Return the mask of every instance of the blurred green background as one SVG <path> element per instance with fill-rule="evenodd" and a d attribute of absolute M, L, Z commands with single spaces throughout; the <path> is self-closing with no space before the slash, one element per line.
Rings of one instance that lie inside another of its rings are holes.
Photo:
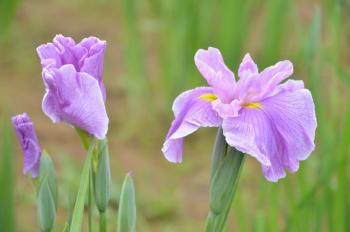
<path fill-rule="evenodd" d="M 85 154 L 73 129 L 63 124 L 54 125 L 41 111 L 41 100 L 44 93 L 40 63 L 35 50 L 38 45 L 51 41 L 56 33 L 72 37 L 77 41 L 89 35 L 94 35 L 108 41 L 105 63 L 104 79 L 108 90 L 107 106 L 110 119 L 109 135 L 113 181 L 113 198 L 108 218 L 110 231 L 115 231 L 117 215 L 116 211 L 121 183 L 125 173 L 130 170 L 134 171 L 138 208 L 138 232 L 203 231 L 208 207 L 208 188 L 210 169 L 211 149 L 216 129 L 203 129 L 186 139 L 183 164 L 177 165 L 168 163 L 160 152 L 164 137 L 172 119 L 171 105 L 174 98 L 184 90 L 206 84 L 194 66 L 193 57 L 197 49 L 211 46 L 219 48 L 223 53 L 226 63 L 235 73 L 244 54 L 249 51 L 261 69 L 283 59 L 290 59 L 294 64 L 294 79 L 302 79 L 313 94 L 317 112 L 318 125 L 315 151 L 306 162 L 302 162 L 297 173 L 289 175 L 276 184 L 267 182 L 263 176 L 257 161 L 249 157 L 246 161 L 229 219 L 229 231 L 350 231 L 350 178 L 349 161 L 350 151 L 350 3 L 345 0 L 294 1 L 290 0 L 241 1 L 237 0 L 99 0 L 54 0 L 50 1 L 38 0 L 17 1 L 13 0 L 0 0 L 0 125 L 1 129 L 0 186 L 0 231 L 38 231 L 34 187 L 30 178 L 22 175 L 22 158 L 18 143 L 9 124 L 11 115 L 27 112 L 35 123 L 40 143 L 52 156 L 59 174 L 59 212 L 54 231 L 62 231 L 68 213 L 73 201 Z"/>

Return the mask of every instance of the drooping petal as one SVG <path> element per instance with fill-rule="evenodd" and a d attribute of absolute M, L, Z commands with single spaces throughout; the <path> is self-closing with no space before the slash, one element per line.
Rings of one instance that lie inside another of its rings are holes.
<path fill-rule="evenodd" d="M 55 122 L 64 121 L 74 126 L 82 129 L 95 136 L 99 139 L 104 139 L 108 129 L 108 117 L 106 111 L 102 94 L 97 80 L 86 73 L 81 73 L 76 71 L 73 65 L 63 65 L 60 69 L 44 70 L 43 76 L 46 86 L 46 94 L 43 103 L 43 111 Z"/>
<path fill-rule="evenodd" d="M 55 123 L 62 121 L 59 114 L 60 110 L 60 107 L 57 100 L 55 95 L 56 91 L 50 90 L 52 91 L 47 91 L 44 96 L 42 103 L 42 108 L 45 114 Z M 54 88 L 54 86 L 50 87 L 53 88 Z M 45 75 L 48 76 L 48 74 Z"/>
<path fill-rule="evenodd" d="M 195 55 L 195 63 L 198 69 L 202 75 L 207 81 L 209 85 L 213 87 L 214 93 L 225 103 L 229 103 L 234 98 L 236 84 L 234 75 L 232 71 L 225 65 L 223 58 L 219 50 L 215 48 L 209 47 L 208 50 L 199 49 Z"/>
<path fill-rule="evenodd" d="M 273 96 L 282 93 L 289 92 L 293 92 L 297 90 L 304 89 L 304 82 L 301 80 L 294 80 L 290 79 L 292 80 L 287 80 L 287 81 L 277 86 L 276 87 L 271 93 L 272 94 L 267 95 L 269 98 L 269 96 Z"/>
<path fill-rule="evenodd" d="M 254 157 L 261 163 L 265 165 L 269 165 L 271 164 L 267 154 L 261 147 L 259 142 L 264 141 L 263 144 L 269 144 L 272 137 L 270 133 L 269 126 L 267 123 L 266 116 L 258 109 L 244 108 L 240 111 L 240 115 L 237 117 L 232 117 L 223 119 L 223 132 L 227 142 L 229 145 L 244 153 L 246 153 Z"/>
<path fill-rule="evenodd" d="M 26 113 L 12 117 L 12 124 L 16 131 L 17 136 L 22 148 L 23 156 L 23 169 L 24 175 L 31 171 L 32 178 L 36 178 L 38 176 L 39 172 L 40 161 L 41 151 L 32 121 Z"/>
<path fill-rule="evenodd" d="M 208 87 L 201 87 L 191 90 L 187 91 L 178 96 L 175 101 L 173 107 L 175 118 L 169 130 L 165 141 L 163 145 L 162 151 L 167 159 L 171 162 L 178 163 L 182 161 L 182 155 L 183 137 L 184 137 L 192 133 L 201 127 L 218 127 L 222 122 L 221 118 L 217 114 L 212 108 L 211 103 L 212 102 L 201 99 L 199 97 L 205 94 L 212 93 L 212 88 Z"/>
<path fill-rule="evenodd" d="M 250 76 L 253 74 L 257 74 L 258 72 L 258 68 L 257 66 L 251 57 L 249 53 L 247 53 L 244 57 L 239 67 L 238 74 L 240 78 L 240 79 L 249 77 Z"/>
<path fill-rule="evenodd" d="M 172 108 L 173 111 L 176 118 L 179 114 L 180 113 L 182 113 L 189 103 L 190 99 L 194 99 L 199 100 L 199 96 L 200 97 L 204 95 L 213 93 L 213 89 L 210 87 L 197 87 L 197 88 L 189 90 L 186 91 L 177 96 L 173 103 Z"/>
<path fill-rule="evenodd" d="M 223 123 L 224 133 L 229 144 L 235 147 L 239 150 L 247 153 L 258 159 L 262 165 L 264 174 L 267 179 L 274 182 L 281 178 L 285 177 L 285 169 L 294 172 L 298 170 L 300 160 L 305 160 L 314 149 L 314 142 L 315 132 L 317 124 L 315 114 L 314 104 L 310 92 L 305 89 L 300 89 L 293 91 L 285 91 L 272 97 L 267 98 L 261 102 L 263 109 L 243 108 L 239 117 L 226 119 Z"/>

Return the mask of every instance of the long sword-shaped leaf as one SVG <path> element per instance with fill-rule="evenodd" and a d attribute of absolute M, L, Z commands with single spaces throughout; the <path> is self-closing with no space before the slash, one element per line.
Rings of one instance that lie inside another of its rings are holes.
<path fill-rule="evenodd" d="M 233 197 L 234 191 L 238 180 L 239 174 L 244 156 L 245 155 L 233 148 L 229 148 L 228 152 L 218 167 L 216 172 L 211 182 L 210 191 L 210 209 L 213 213 L 217 215 L 222 213 L 223 209 L 226 207 Z"/>
<path fill-rule="evenodd" d="M 219 130 L 216 139 L 213 152 L 211 181 L 210 188 L 210 201 L 209 203 L 210 209 L 206 224 L 206 232 L 219 232 L 223 231 L 226 225 L 227 218 L 230 211 L 235 192 L 239 178 L 239 174 L 244 160 L 244 154 L 231 147 L 228 146 L 220 128 Z"/>
<path fill-rule="evenodd" d="M 84 164 L 83 170 L 81 176 L 79 188 L 75 204 L 70 228 L 70 232 L 79 232 L 81 229 L 82 220 L 84 211 L 83 212 L 84 208 L 85 199 L 87 194 L 89 181 L 89 176 L 91 169 L 92 158 L 95 144 L 95 142 L 92 142 L 89 148 L 87 153 L 87 157 Z"/>

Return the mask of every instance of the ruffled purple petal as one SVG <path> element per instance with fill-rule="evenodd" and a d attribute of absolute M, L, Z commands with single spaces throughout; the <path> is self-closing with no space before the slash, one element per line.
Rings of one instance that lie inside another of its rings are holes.
<path fill-rule="evenodd" d="M 263 70 L 260 74 L 261 92 L 259 98 L 259 99 L 263 99 L 269 96 L 274 89 L 283 81 L 292 75 L 293 71 L 293 64 L 288 60 L 284 60 L 286 61 L 281 61 L 272 66 L 269 67 Z"/>
<path fill-rule="evenodd" d="M 244 153 L 246 153 L 254 157 L 261 163 L 265 165 L 271 165 L 267 152 L 262 148 L 260 143 L 267 145 L 273 142 L 273 137 L 270 132 L 269 127 L 267 123 L 266 117 L 263 112 L 257 109 L 244 108 L 240 111 L 240 115 L 236 117 L 227 118 L 223 119 L 223 132 L 227 142 L 229 145 Z"/>
<path fill-rule="evenodd" d="M 247 53 L 244 57 L 239 67 L 238 74 L 240 78 L 240 79 L 249 77 L 250 76 L 253 74 L 258 74 L 258 68 L 257 66 L 251 57 L 249 53 Z"/>
<path fill-rule="evenodd" d="M 208 50 L 199 49 L 195 55 L 195 63 L 198 69 L 202 75 L 207 81 L 209 85 L 213 87 L 214 93 L 220 98 L 223 103 L 229 103 L 233 98 L 235 94 L 236 83 L 234 75 L 230 69 L 226 66 L 219 50 L 215 48 L 209 47 Z"/>
<path fill-rule="evenodd" d="M 106 98 L 106 91 L 103 82 L 103 73 L 104 55 L 106 47 L 106 41 L 99 40 L 98 38 L 94 37 L 90 37 L 82 40 L 78 45 L 86 49 L 86 53 L 81 60 L 80 66 L 80 70 L 81 72 L 85 72 L 96 78 L 98 80 L 103 97 Z"/>
<path fill-rule="evenodd" d="M 60 111 L 60 107 L 56 99 L 55 92 L 56 91 L 47 91 L 44 96 L 42 103 L 42 108 L 45 114 L 55 123 L 62 121 L 58 112 Z M 48 74 L 45 75 L 48 76 Z"/>
<path fill-rule="evenodd" d="M 104 85 L 102 76 L 103 74 L 103 70 L 104 54 L 106 46 L 106 41 L 102 41 L 95 37 L 89 37 L 84 39 L 78 44 L 70 37 L 66 37 L 62 35 L 56 35 L 52 43 L 43 44 L 37 48 L 37 52 L 41 60 L 42 67 L 46 69 L 55 68 L 59 68 L 64 65 L 69 64 L 73 65 L 78 72 L 85 72 L 96 79 L 99 83 L 100 89 L 104 99 L 106 98 L 106 91 Z"/>
<path fill-rule="evenodd" d="M 200 87 L 192 90 L 187 91 L 178 96 L 175 101 L 173 107 L 175 118 L 169 130 L 165 141 L 163 145 L 162 151 L 166 158 L 171 162 L 177 163 L 182 162 L 182 155 L 183 137 L 184 137 L 192 133 L 201 127 L 216 127 L 221 126 L 222 120 L 212 108 L 210 101 L 203 100 L 198 97 L 213 92 L 212 88 L 208 87 Z"/>
<path fill-rule="evenodd" d="M 23 153 L 23 169 L 24 175 L 31 171 L 32 178 L 36 178 L 39 174 L 40 162 L 41 151 L 32 121 L 26 113 L 12 117 L 12 124 L 16 131 L 16 134 L 21 145 Z"/>
<path fill-rule="evenodd" d="M 240 79 L 237 85 L 237 94 L 239 99 L 243 102 L 253 102 L 257 101 L 261 99 L 261 92 L 263 87 L 261 83 L 261 80 L 259 74 L 250 74 L 250 76 L 245 76 L 244 78 Z"/>
<path fill-rule="evenodd" d="M 297 90 L 304 89 L 304 82 L 301 80 L 294 80 L 290 79 L 292 80 L 288 80 L 282 84 L 279 85 L 268 95 L 269 97 L 272 96 L 282 93 L 289 92 L 293 92 Z"/>
<path fill-rule="evenodd" d="M 82 129 L 93 135 L 99 139 L 104 139 L 108 129 L 108 122 L 109 120 L 106 111 L 102 94 L 97 80 L 86 73 L 77 72 L 73 65 L 63 65 L 60 69 L 44 70 L 43 77 L 46 87 L 46 94 L 43 100 L 43 111 L 55 122 L 64 121 L 74 126 Z"/>
<path fill-rule="evenodd" d="M 265 177 L 270 181 L 274 182 L 281 178 L 285 177 L 285 169 L 294 172 L 298 170 L 300 160 L 305 160 L 314 149 L 314 142 L 315 132 L 317 124 L 315 114 L 314 104 L 310 92 L 305 89 L 300 89 L 292 91 L 283 89 L 287 91 L 282 91 L 278 94 L 261 101 L 262 109 L 245 108 L 241 110 L 239 117 L 225 119 L 223 123 L 223 130 L 228 143 L 241 151 L 249 154 L 256 158 L 261 163 Z M 290 87 L 298 83 L 289 82 Z"/>
<path fill-rule="evenodd" d="M 212 105 L 214 110 L 216 111 L 221 118 L 233 117 L 237 117 L 242 107 L 240 101 L 235 99 L 230 103 L 229 104 L 220 102 L 220 99 L 216 99 L 218 100 L 213 101 Z"/>
<path fill-rule="evenodd" d="M 56 35 L 54 39 L 53 38 L 53 43 L 56 47 L 60 55 L 62 62 L 63 66 L 65 64 L 72 64 L 78 71 L 79 69 L 79 64 L 78 66 L 79 57 L 83 54 L 83 50 L 81 48 L 77 47 L 75 41 L 70 37 L 66 37 L 62 35 Z"/>
<path fill-rule="evenodd" d="M 37 48 L 37 52 L 41 61 L 41 64 L 43 68 L 53 67 L 57 68 L 61 66 L 62 66 L 62 61 L 57 49 L 52 43 L 47 43 L 49 44 L 44 44 L 40 46 Z"/>

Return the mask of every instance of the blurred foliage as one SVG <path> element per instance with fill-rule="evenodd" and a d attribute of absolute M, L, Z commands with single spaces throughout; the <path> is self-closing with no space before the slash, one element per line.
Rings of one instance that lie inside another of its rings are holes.
<path fill-rule="evenodd" d="M 7 30 L 8 30 L 13 19 L 15 15 L 17 6 L 19 2 L 19 0 L 1 0 L 0 3 L 0 41 L 6 36 Z"/>
<path fill-rule="evenodd" d="M 14 10 L 6 10 L 1 7 L 6 0 L 1 0 L 0 9 L 0 21 L 10 25 L 4 18 L 13 19 L 11 33 L 7 33 L 8 43 L 0 49 L 5 56 L 0 60 L 1 84 L 18 83 L 27 80 L 16 77 L 40 75 L 39 61 L 34 56 L 35 46 L 52 38 L 53 34 L 62 33 L 79 38 L 91 33 L 109 40 L 109 49 L 107 53 L 105 74 L 110 92 L 107 104 L 110 109 L 111 127 L 118 135 L 111 134 L 112 173 L 115 177 L 124 173 L 123 167 L 138 170 L 134 177 L 139 205 L 138 214 L 138 226 L 140 231 L 203 231 L 207 208 L 207 198 L 200 197 L 208 193 L 211 145 L 207 133 L 195 140 L 188 139 L 189 143 L 185 150 L 186 161 L 178 167 L 168 165 L 163 159 L 159 151 L 164 136 L 172 118 L 171 102 L 183 90 L 206 84 L 194 66 L 193 57 L 197 49 L 212 46 L 221 49 L 227 65 L 236 71 L 243 54 L 249 51 L 261 69 L 283 59 L 290 59 L 294 64 L 295 73 L 292 78 L 304 80 L 307 88 L 311 89 L 316 106 L 318 125 L 315 151 L 307 161 L 300 164 L 300 170 L 275 184 L 267 182 L 262 176 L 260 169 L 253 159 L 247 159 L 230 217 L 230 231 L 350 231 L 349 155 L 350 133 L 350 61 L 348 39 L 350 35 L 350 3 L 345 0 L 294 1 L 290 0 L 243 1 L 235 0 L 167 0 L 127 0 L 113 1 L 109 0 L 69 1 L 57 0 L 50 3 L 43 1 L 36 3 L 21 2 L 18 6 L 18 16 L 12 17 Z M 12 97 L 32 104 L 26 108 L 39 110 L 41 93 L 32 92 L 31 86 L 27 88 L 19 86 L 20 90 L 25 90 L 36 100 L 31 103 L 29 98 L 21 92 L 15 97 L 5 88 L 1 95 L 4 105 L 11 105 Z M 71 157 L 55 156 L 61 164 L 61 170 L 71 170 L 63 178 L 72 180 L 67 189 L 75 185 L 72 176 L 76 168 L 69 168 Z M 53 132 L 45 132 L 40 137 L 58 139 Z M 118 199 L 119 187 L 113 186 L 113 199 Z M 111 212 L 115 214 L 118 200 L 112 200 Z M 10 203 L 14 192 L 9 192 L 9 201 L 0 198 L 1 202 Z M 28 202 L 20 201 L 16 207 L 22 209 Z M 115 217 L 110 217 L 111 228 L 115 228 Z M 13 74 L 13 81 L 4 78 L 6 74 Z M 10 107 L 18 112 L 23 104 Z M 47 126 L 47 122 L 43 120 L 36 124 Z M 62 218 L 56 227 L 63 228 Z M 113 178 L 120 185 L 122 180 Z M 64 216 L 67 212 L 58 212 Z"/>
<path fill-rule="evenodd" d="M 1 166 L 0 173 L 0 220 L 1 230 L 11 232 L 15 232 L 15 220 L 14 197 L 14 181 L 15 183 L 14 174 L 14 161 L 11 129 L 9 124 L 10 123 L 6 122 L 0 127 L 1 131 L 1 145 L 0 168 Z M 5 119 L 0 118 L 3 123 Z"/>

